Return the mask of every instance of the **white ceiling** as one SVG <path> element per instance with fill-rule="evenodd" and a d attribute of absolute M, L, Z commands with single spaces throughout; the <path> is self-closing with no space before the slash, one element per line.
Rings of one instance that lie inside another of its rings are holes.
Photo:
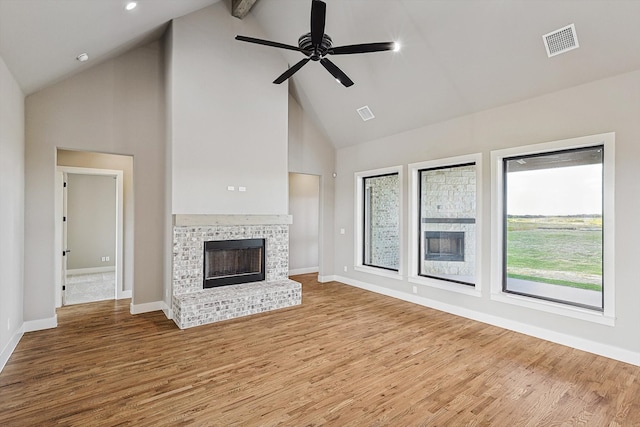
<path fill-rule="evenodd" d="M 0 53 L 25 93 L 29 94 L 105 60 L 112 58 L 128 50 L 159 38 L 170 20 L 215 3 L 220 0 L 138 0 L 138 7 L 129 13 L 124 8 L 127 0 L 0 0 Z M 74 58 L 82 52 L 89 53 L 90 61 L 82 64 Z"/>
<path fill-rule="evenodd" d="M 402 51 L 330 57 L 356 84 L 349 89 L 339 85 L 319 63 L 309 63 L 292 78 L 292 92 L 337 147 L 344 147 L 478 111 L 522 100 L 640 68 L 640 0 L 327 0 L 327 20 L 325 32 L 331 36 L 335 45 L 397 40 L 402 43 Z M 95 63 L 159 35 L 167 21 L 210 4 L 217 0 L 140 0 L 134 15 L 123 12 L 124 0 L 0 0 L 0 52 L 26 93 L 31 93 L 86 67 L 73 58 L 85 50 Z M 309 31 L 310 0 L 259 0 L 251 12 L 269 39 L 296 46 L 299 35 Z M 541 36 L 571 23 L 575 24 L 580 48 L 548 59 Z M 303 57 L 301 53 L 229 40 L 241 49 L 266 49 L 294 64 Z M 367 104 L 377 117 L 364 123 L 355 110 Z M 264 85 L 270 84 L 278 76 L 264 75 Z M 244 35 L 264 38 L 262 34 L 243 33 Z"/>

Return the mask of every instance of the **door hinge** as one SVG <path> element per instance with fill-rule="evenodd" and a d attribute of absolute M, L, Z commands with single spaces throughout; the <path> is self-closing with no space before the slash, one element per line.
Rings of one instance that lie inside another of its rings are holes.
<path fill-rule="evenodd" d="M 64 291 L 66 290 L 66 286 L 64 284 L 62 287 L 63 292 Z"/>
<path fill-rule="evenodd" d="M 63 250 L 63 255 L 61 256 L 66 256 L 66 252 L 67 251 Z"/>
<path fill-rule="evenodd" d="M 63 185 L 64 188 L 68 187 L 67 186 L 67 182 L 64 182 Z"/>
<path fill-rule="evenodd" d="M 66 222 L 67 219 L 66 218 L 68 217 L 64 216 L 63 217 L 63 222 Z"/>

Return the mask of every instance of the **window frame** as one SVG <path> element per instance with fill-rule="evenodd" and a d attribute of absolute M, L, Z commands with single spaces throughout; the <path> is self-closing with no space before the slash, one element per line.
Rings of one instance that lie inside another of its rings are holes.
<path fill-rule="evenodd" d="M 497 150 L 491 151 L 492 167 L 492 229 L 491 252 L 493 256 L 491 271 L 491 299 L 496 301 L 560 315 L 612 326 L 615 322 L 615 276 L 614 263 L 615 237 L 614 210 L 615 172 L 614 168 L 615 152 L 615 132 L 606 133 Z M 504 207 L 506 194 L 505 181 L 504 160 L 519 156 L 542 155 L 577 149 L 590 148 L 603 145 L 603 192 L 602 196 L 603 212 L 603 306 L 602 310 L 595 308 L 588 308 L 556 300 L 524 295 L 503 290 L 504 272 L 506 268 L 506 235 L 504 231 L 506 218 Z"/>
<path fill-rule="evenodd" d="M 409 199 L 410 223 L 408 248 L 409 264 L 409 273 L 408 282 L 415 284 L 460 293 L 477 297 L 481 297 L 482 283 L 482 263 L 481 259 L 482 249 L 482 198 L 482 153 L 476 153 L 467 155 L 457 156 L 409 164 L 410 181 L 409 188 Z M 475 261 L 475 284 L 464 283 L 457 281 L 420 274 L 420 244 L 421 238 L 420 225 L 420 191 L 421 187 L 420 172 L 424 170 L 444 169 L 452 167 L 464 166 L 474 164 L 476 169 L 476 202 L 475 225 L 476 242 Z"/>
<path fill-rule="evenodd" d="M 403 266 L 404 262 L 403 239 L 403 166 L 393 166 L 384 168 L 359 172 L 355 172 L 355 210 L 354 227 L 355 231 L 354 235 L 355 239 L 354 244 L 354 270 L 382 276 L 399 280 L 403 280 Z M 364 179 L 382 176 L 394 175 L 398 174 L 399 189 L 399 197 L 398 216 L 399 222 L 398 239 L 399 263 L 397 271 L 392 269 L 372 265 L 364 264 L 364 249 L 365 223 L 364 214 L 365 210 L 364 203 Z"/>

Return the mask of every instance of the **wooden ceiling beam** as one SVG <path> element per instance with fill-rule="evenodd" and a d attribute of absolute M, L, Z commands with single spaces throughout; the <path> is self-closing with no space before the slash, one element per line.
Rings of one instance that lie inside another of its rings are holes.
<path fill-rule="evenodd" d="M 232 15 L 237 18 L 242 19 L 247 15 L 257 0 L 232 0 Z"/>

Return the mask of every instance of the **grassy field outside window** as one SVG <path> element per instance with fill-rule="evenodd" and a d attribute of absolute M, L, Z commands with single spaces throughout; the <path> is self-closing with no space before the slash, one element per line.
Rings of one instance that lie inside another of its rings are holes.
<path fill-rule="evenodd" d="M 602 217 L 598 215 L 579 215 L 577 216 L 509 216 L 507 220 L 507 277 L 513 278 L 598 291 L 602 291 Z"/>

